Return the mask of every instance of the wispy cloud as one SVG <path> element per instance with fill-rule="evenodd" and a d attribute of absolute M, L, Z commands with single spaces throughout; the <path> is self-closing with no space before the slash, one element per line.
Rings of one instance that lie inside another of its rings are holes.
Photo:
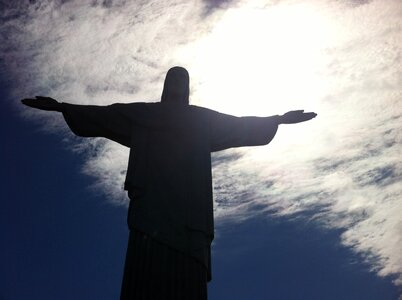
<path fill-rule="evenodd" d="M 401 61 L 402 5 L 396 1 L 298 1 L 114 1 L 38 1 L 34 4 L 18 3 L 3 5 L 0 48 L 3 73 L 12 82 L 14 99 L 39 94 L 49 95 L 67 102 L 104 104 L 137 101 L 159 101 L 165 71 L 172 65 L 186 65 L 192 75 L 192 101 L 231 113 L 278 114 L 285 109 L 304 108 L 318 112 L 319 116 L 311 122 L 293 126 L 282 124 L 277 136 L 269 146 L 250 149 L 231 150 L 214 155 L 213 167 L 216 202 L 215 210 L 218 221 L 246 219 L 256 213 L 295 216 L 303 215 L 317 222 L 317 226 L 344 228 L 342 243 L 367 257 L 368 262 L 381 276 L 394 275 L 396 284 L 402 285 L 402 186 L 401 181 L 402 125 L 402 66 Z M 24 110 L 27 117 L 43 120 L 46 124 L 64 132 L 63 136 L 72 149 L 82 153 L 85 159 L 82 171 L 96 178 L 95 189 L 106 193 L 114 203 L 127 203 L 122 187 L 128 150 L 102 139 L 78 140 L 68 133 L 60 116 Z M 263 98 L 271 99 L 267 105 Z"/>
<path fill-rule="evenodd" d="M 402 164 L 400 156 L 402 152 L 402 123 L 401 28 L 402 6 L 397 3 L 374 1 L 364 5 L 330 6 L 320 7 L 322 13 L 326 14 L 333 35 L 326 45 L 322 45 L 321 62 L 316 71 L 324 85 L 321 98 L 314 109 L 320 114 L 312 123 L 296 128 L 281 126 L 276 139 L 267 148 L 244 151 L 242 157 L 229 166 L 215 169 L 217 196 L 217 215 L 224 219 L 231 214 L 231 220 L 251 217 L 253 213 L 265 211 L 279 215 L 295 216 L 304 215 L 324 226 L 331 228 L 344 228 L 342 242 L 364 256 L 380 276 L 396 275 L 395 284 L 402 285 L 402 218 L 402 187 L 401 180 Z M 230 195 L 222 194 L 221 190 L 229 191 Z"/>

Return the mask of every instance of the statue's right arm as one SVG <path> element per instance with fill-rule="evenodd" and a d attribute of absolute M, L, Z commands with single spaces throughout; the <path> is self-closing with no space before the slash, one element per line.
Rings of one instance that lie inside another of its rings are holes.
<path fill-rule="evenodd" d="M 36 96 L 36 99 L 23 99 L 22 104 L 38 109 L 49 111 L 61 112 L 67 124 L 73 133 L 82 137 L 104 137 L 119 143 L 128 147 L 130 147 L 132 125 L 125 108 L 125 104 L 114 104 L 105 106 L 89 105 L 80 105 L 65 103 L 61 103 L 54 99 L 49 97 Z"/>

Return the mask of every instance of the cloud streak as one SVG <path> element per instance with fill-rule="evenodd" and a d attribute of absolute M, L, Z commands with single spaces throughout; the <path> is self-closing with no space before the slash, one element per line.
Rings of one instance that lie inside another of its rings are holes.
<path fill-rule="evenodd" d="M 33 4 L 19 2 L 3 7 L 1 19 L 1 54 L 2 76 L 10 79 L 14 99 L 37 94 L 49 95 L 67 102 L 86 104 L 107 104 L 115 102 L 159 101 L 165 71 L 172 65 L 186 65 L 192 75 L 192 102 L 231 113 L 274 114 L 299 107 L 317 111 L 319 115 L 314 121 L 296 126 L 282 126 L 270 146 L 227 151 L 213 155 L 216 217 L 218 221 L 243 221 L 257 213 L 291 217 L 303 216 L 328 228 L 343 228 L 342 243 L 361 254 L 380 276 L 394 275 L 396 285 L 402 285 L 402 213 L 401 158 L 402 148 L 401 61 L 402 5 L 396 1 L 351 1 L 347 2 L 301 1 L 208 1 L 204 2 L 166 1 L 38 1 Z M 83 172 L 96 178 L 94 190 L 104 192 L 112 202 L 125 204 L 127 200 L 122 189 L 125 173 L 128 150 L 114 143 L 100 139 L 84 140 L 73 137 L 67 130 L 61 118 L 52 114 L 23 110 L 25 117 L 41 120 L 46 128 L 63 133 L 67 145 L 84 156 Z M 253 95 L 252 99 L 244 100 L 245 95 Z M 270 104 L 261 99 L 272 99 Z M 244 101 L 247 105 L 237 106 Z"/>

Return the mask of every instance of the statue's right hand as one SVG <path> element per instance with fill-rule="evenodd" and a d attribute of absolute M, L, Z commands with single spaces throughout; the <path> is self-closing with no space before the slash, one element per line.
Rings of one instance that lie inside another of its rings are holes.
<path fill-rule="evenodd" d="M 23 99 L 20 101 L 25 105 L 35 108 L 48 111 L 57 111 L 61 112 L 62 110 L 62 105 L 56 100 L 52 98 L 48 97 L 39 96 L 35 96 L 35 99 L 31 98 Z"/>

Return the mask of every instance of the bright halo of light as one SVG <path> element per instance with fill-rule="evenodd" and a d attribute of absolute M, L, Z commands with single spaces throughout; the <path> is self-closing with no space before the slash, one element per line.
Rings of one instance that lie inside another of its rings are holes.
<path fill-rule="evenodd" d="M 228 10 L 209 35 L 186 47 L 178 53 L 179 57 L 189 67 L 193 83 L 192 87 L 192 103 L 199 104 L 224 112 L 239 115 L 267 115 L 278 114 L 297 109 L 314 110 L 319 97 L 322 84 L 316 73 L 317 68 L 321 63 L 321 53 L 322 47 L 328 35 L 328 26 L 320 15 L 315 12 L 311 7 L 299 5 L 281 5 L 265 9 L 248 7 L 242 7 Z"/>

